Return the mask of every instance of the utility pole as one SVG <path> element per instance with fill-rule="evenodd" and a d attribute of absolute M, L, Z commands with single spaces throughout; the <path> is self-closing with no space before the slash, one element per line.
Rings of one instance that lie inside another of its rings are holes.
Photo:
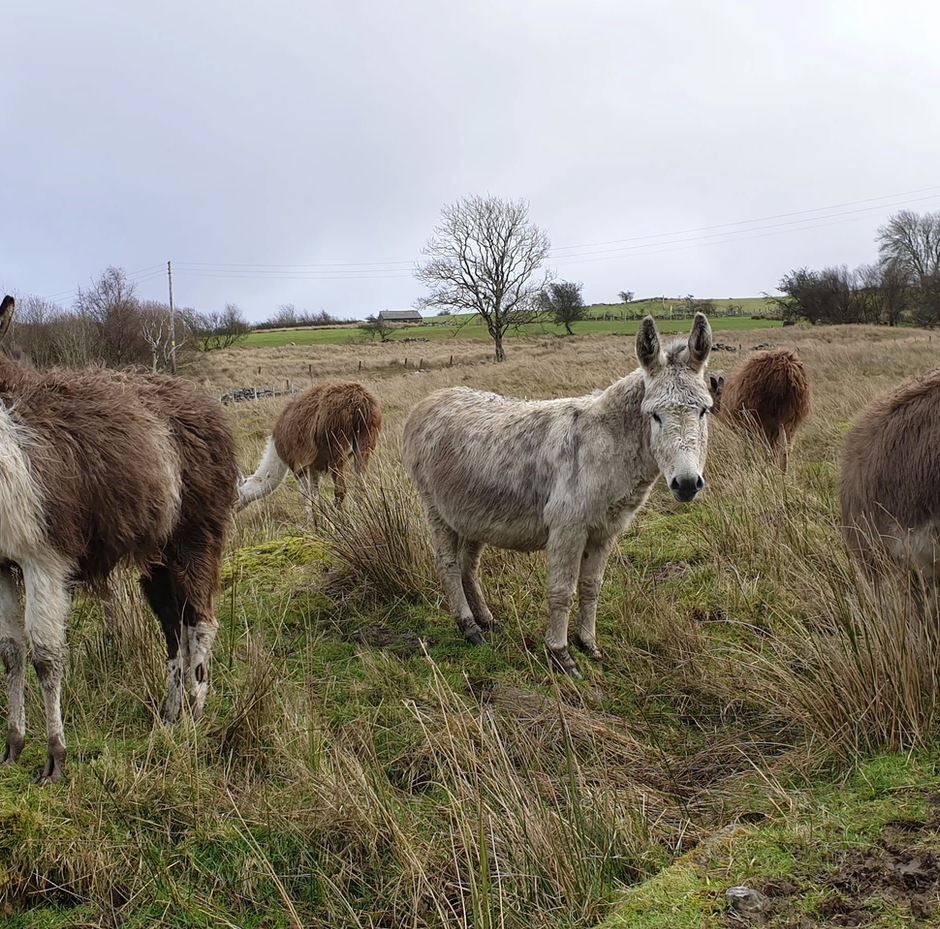
<path fill-rule="evenodd" d="M 176 375 L 176 350 L 175 327 L 175 313 L 173 295 L 173 286 L 171 260 L 167 261 L 169 295 L 170 321 L 170 370 L 172 374 Z"/>

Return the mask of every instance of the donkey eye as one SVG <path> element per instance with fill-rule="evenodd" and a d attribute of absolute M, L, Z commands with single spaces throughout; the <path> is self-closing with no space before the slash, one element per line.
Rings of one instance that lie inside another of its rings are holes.
<path fill-rule="evenodd" d="M 653 412 L 652 417 L 652 419 L 659 425 L 663 424 L 662 423 L 662 419 L 658 414 L 654 413 Z"/>

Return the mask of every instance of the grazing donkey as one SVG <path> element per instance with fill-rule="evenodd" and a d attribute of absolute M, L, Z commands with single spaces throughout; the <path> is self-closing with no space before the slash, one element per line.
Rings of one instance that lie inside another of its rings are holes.
<path fill-rule="evenodd" d="M 256 472 L 239 485 L 239 508 L 272 492 L 291 469 L 297 479 L 309 516 L 313 518 L 320 476 L 328 471 L 333 479 L 335 504 L 341 505 L 346 492 L 343 468 L 351 452 L 357 477 L 361 480 L 378 439 L 381 423 L 380 408 L 375 398 L 363 385 L 353 382 L 336 382 L 314 386 L 288 402 L 280 414 Z"/>
<path fill-rule="evenodd" d="M 406 421 L 403 438 L 404 463 L 418 489 L 429 522 L 438 569 L 453 617 L 471 644 L 483 644 L 483 630 L 495 627 L 493 617 L 484 601 L 477 573 L 484 544 L 522 551 L 546 550 L 548 563 L 546 645 L 555 666 L 572 677 L 580 674 L 568 650 L 568 617 L 574 589 L 578 585 L 580 620 L 573 642 L 593 660 L 603 660 L 595 635 L 596 605 L 606 563 L 614 543 L 647 498 L 660 472 L 677 499 L 690 502 L 704 486 L 702 471 L 707 449 L 707 414 L 712 402 L 703 376 L 711 348 L 711 330 L 705 315 L 698 313 L 687 342 L 680 341 L 663 350 L 652 318 L 644 318 L 635 346 L 640 368 L 602 391 L 583 397 L 542 401 L 522 401 L 460 387 L 436 391 L 416 406 Z"/>
<path fill-rule="evenodd" d="M 25 740 L 25 646 L 28 639 L 44 700 L 47 729 L 47 758 L 39 783 L 56 782 L 62 777 L 66 751 L 60 704 L 71 587 L 78 582 L 103 591 L 113 568 L 125 562 L 142 571 L 141 588 L 163 627 L 167 646 L 167 695 L 162 714 L 169 723 L 179 717 L 185 680 L 195 716 L 202 712 L 208 684 L 207 667 L 217 628 L 213 607 L 225 534 L 236 499 L 237 470 L 234 444 L 222 408 L 188 381 L 151 374 L 121 373 L 98 368 L 42 371 L 0 356 L 0 656 L 5 667 L 8 702 L 8 727 L 3 764 L 17 761 Z M 0 340 L 7 333 L 14 311 L 14 299 L 7 295 L 0 305 Z M 19 567 L 25 592 L 25 609 L 21 607 L 12 563 Z"/>
<path fill-rule="evenodd" d="M 935 586 L 940 579 L 940 369 L 909 380 L 865 409 L 846 437 L 842 459 L 840 495 L 843 533 L 849 548 L 867 569 L 877 568 L 887 557 L 903 566 L 918 570 Z"/>
<path fill-rule="evenodd" d="M 762 437 L 771 450 L 779 467 L 786 473 L 788 466 L 789 449 L 796 431 L 809 416 L 811 399 L 809 380 L 804 364 L 791 350 L 782 349 L 754 353 L 726 378 L 719 372 L 712 373 L 708 380 L 714 403 L 714 411 L 722 421 L 742 427 L 752 434 Z"/>

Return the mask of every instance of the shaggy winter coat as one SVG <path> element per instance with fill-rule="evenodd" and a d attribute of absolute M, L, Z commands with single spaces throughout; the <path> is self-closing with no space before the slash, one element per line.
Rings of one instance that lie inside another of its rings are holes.
<path fill-rule="evenodd" d="M 789 447 L 796 431 L 809 416 L 811 401 L 810 383 L 804 364 L 791 350 L 782 349 L 754 353 L 726 378 L 714 373 L 710 378 L 710 386 L 715 404 L 715 411 L 722 421 L 741 427 L 763 439 L 771 449 L 782 468 L 786 470 Z"/>
<path fill-rule="evenodd" d="M 688 502 L 704 487 L 703 469 L 707 445 L 707 414 L 712 402 L 703 376 L 712 341 L 707 319 L 698 313 L 688 340 L 662 350 L 652 318 L 645 319 L 637 338 L 638 369 L 604 390 L 583 397 L 527 402 L 461 387 L 439 390 L 418 404 L 409 415 L 403 433 L 404 463 L 419 492 L 428 520 L 439 573 L 454 620 L 469 642 L 482 644 L 484 630 L 495 628 L 493 617 L 484 600 L 477 572 L 484 545 L 527 551 L 545 549 L 548 559 L 546 644 L 555 666 L 575 677 L 579 672 L 568 651 L 568 615 L 577 585 L 580 617 L 573 643 L 597 661 L 602 657 L 595 635 L 596 603 L 606 563 L 616 540 L 647 498 L 660 473 L 677 499 Z"/>
<path fill-rule="evenodd" d="M 381 426 L 381 413 L 377 400 L 363 385 L 353 382 L 335 382 L 314 386 L 287 403 L 278 418 L 258 468 L 239 488 L 239 507 L 273 492 L 290 469 L 296 477 L 306 504 L 312 516 L 320 477 L 328 471 L 333 481 L 335 502 L 341 505 L 346 493 L 344 466 L 351 454 L 357 476 L 361 480 L 377 442 Z"/>
<path fill-rule="evenodd" d="M 138 568 L 145 595 L 164 628 L 168 651 L 165 717 L 170 722 L 179 715 L 185 678 L 188 682 L 194 713 L 200 713 L 206 695 L 208 661 L 216 630 L 213 608 L 225 535 L 236 498 L 237 471 L 233 441 L 222 407 L 188 381 L 146 373 L 121 373 L 100 369 L 39 371 L 3 356 L 0 360 L 0 557 L 8 566 L 0 571 L 0 653 L 6 670 L 9 714 L 5 761 L 16 761 L 23 744 L 25 728 L 23 701 L 25 649 L 28 640 L 46 704 L 48 756 L 42 779 L 53 781 L 61 777 L 65 754 L 59 698 L 71 588 L 76 582 L 103 590 L 113 569 L 123 563 Z M 25 589 L 25 613 L 21 607 L 10 563 L 18 565 Z M 0 327 L 5 333 L 14 309 L 9 296 L 0 307 Z"/>
<path fill-rule="evenodd" d="M 869 567 L 876 565 L 884 556 L 921 571 L 934 580 L 940 579 L 940 369 L 909 380 L 865 410 L 847 435 L 842 458 L 840 495 L 843 530 L 849 548 Z"/>

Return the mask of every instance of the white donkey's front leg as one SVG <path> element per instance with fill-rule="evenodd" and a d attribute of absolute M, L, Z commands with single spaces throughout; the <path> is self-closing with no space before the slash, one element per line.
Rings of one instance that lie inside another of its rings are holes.
<path fill-rule="evenodd" d="M 548 620 L 545 637 L 545 642 L 551 659 L 557 668 L 571 677 L 580 678 L 580 673 L 568 650 L 568 619 L 586 540 L 586 532 L 579 527 L 564 526 L 551 530 L 546 550 L 548 567 L 547 582 Z"/>
<path fill-rule="evenodd" d="M 598 540 L 590 540 L 584 550 L 581 562 L 578 586 L 579 624 L 573 643 L 593 660 L 602 662 L 603 654 L 596 642 L 596 618 L 597 602 L 609 556 L 616 538 Z"/>
<path fill-rule="evenodd" d="M 0 571 L 0 654 L 5 670 L 8 701 L 8 723 L 5 750 L 0 764 L 11 764 L 17 761 L 25 741 L 25 630 L 23 610 L 11 569 L 5 565 Z"/>
<path fill-rule="evenodd" d="M 62 679 L 66 656 L 66 629 L 70 608 L 70 598 L 67 586 L 68 570 L 66 565 L 58 561 L 47 561 L 42 563 L 27 562 L 22 565 L 26 592 L 25 628 L 32 648 L 32 661 L 38 677 L 43 697 L 47 728 L 47 761 L 38 779 L 39 784 L 54 783 L 62 779 L 66 754 L 66 749 L 60 704 Z"/>

